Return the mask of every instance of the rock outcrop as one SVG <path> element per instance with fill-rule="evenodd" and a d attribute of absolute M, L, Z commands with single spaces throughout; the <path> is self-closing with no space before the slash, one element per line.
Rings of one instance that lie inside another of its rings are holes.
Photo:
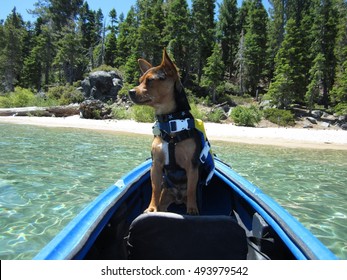
<path fill-rule="evenodd" d="M 83 94 L 86 99 L 95 99 L 103 101 L 101 102 L 106 102 L 110 100 L 115 101 L 117 97 L 119 91 L 123 85 L 123 81 L 121 77 L 114 71 L 107 72 L 105 71 L 97 71 L 92 73 L 81 82 L 82 90 Z"/>

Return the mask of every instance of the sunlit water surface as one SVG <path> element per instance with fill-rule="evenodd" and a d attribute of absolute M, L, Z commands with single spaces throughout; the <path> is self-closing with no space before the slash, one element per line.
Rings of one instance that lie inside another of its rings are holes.
<path fill-rule="evenodd" d="M 0 124 L 0 259 L 31 259 L 45 245 L 92 200 L 120 177 L 150 156 L 149 148 L 152 139 L 150 136 L 128 135 L 73 129 L 44 128 L 32 126 Z M 283 206 L 312 232 L 340 258 L 347 259 L 347 151 L 295 149 L 238 144 L 212 141 L 213 151 L 223 160 L 230 164 L 236 171 L 259 187 Z"/>

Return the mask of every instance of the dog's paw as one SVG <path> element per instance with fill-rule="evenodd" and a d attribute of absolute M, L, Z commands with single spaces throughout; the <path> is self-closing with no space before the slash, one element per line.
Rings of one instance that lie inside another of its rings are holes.
<path fill-rule="evenodd" d="M 156 207 L 148 207 L 144 212 L 144 213 L 157 212 L 158 211 Z"/>
<path fill-rule="evenodd" d="M 198 208 L 191 208 L 193 207 L 187 209 L 187 214 L 190 215 L 199 215 L 199 213 Z"/>

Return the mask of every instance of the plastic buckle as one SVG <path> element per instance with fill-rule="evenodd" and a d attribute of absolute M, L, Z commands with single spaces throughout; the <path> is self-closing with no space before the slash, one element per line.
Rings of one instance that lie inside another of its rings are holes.
<path fill-rule="evenodd" d="M 185 130 L 189 130 L 189 121 L 188 123 L 189 118 L 182 120 L 175 120 L 169 121 L 169 124 L 171 133 L 174 133 L 179 132 Z"/>

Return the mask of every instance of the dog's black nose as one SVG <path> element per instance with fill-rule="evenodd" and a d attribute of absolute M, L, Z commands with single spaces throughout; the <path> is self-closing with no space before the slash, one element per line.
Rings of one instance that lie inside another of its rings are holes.
<path fill-rule="evenodd" d="M 128 93 L 130 97 L 132 100 L 135 98 L 136 94 L 136 90 L 135 89 L 131 89 L 131 91 L 130 89 Z"/>

